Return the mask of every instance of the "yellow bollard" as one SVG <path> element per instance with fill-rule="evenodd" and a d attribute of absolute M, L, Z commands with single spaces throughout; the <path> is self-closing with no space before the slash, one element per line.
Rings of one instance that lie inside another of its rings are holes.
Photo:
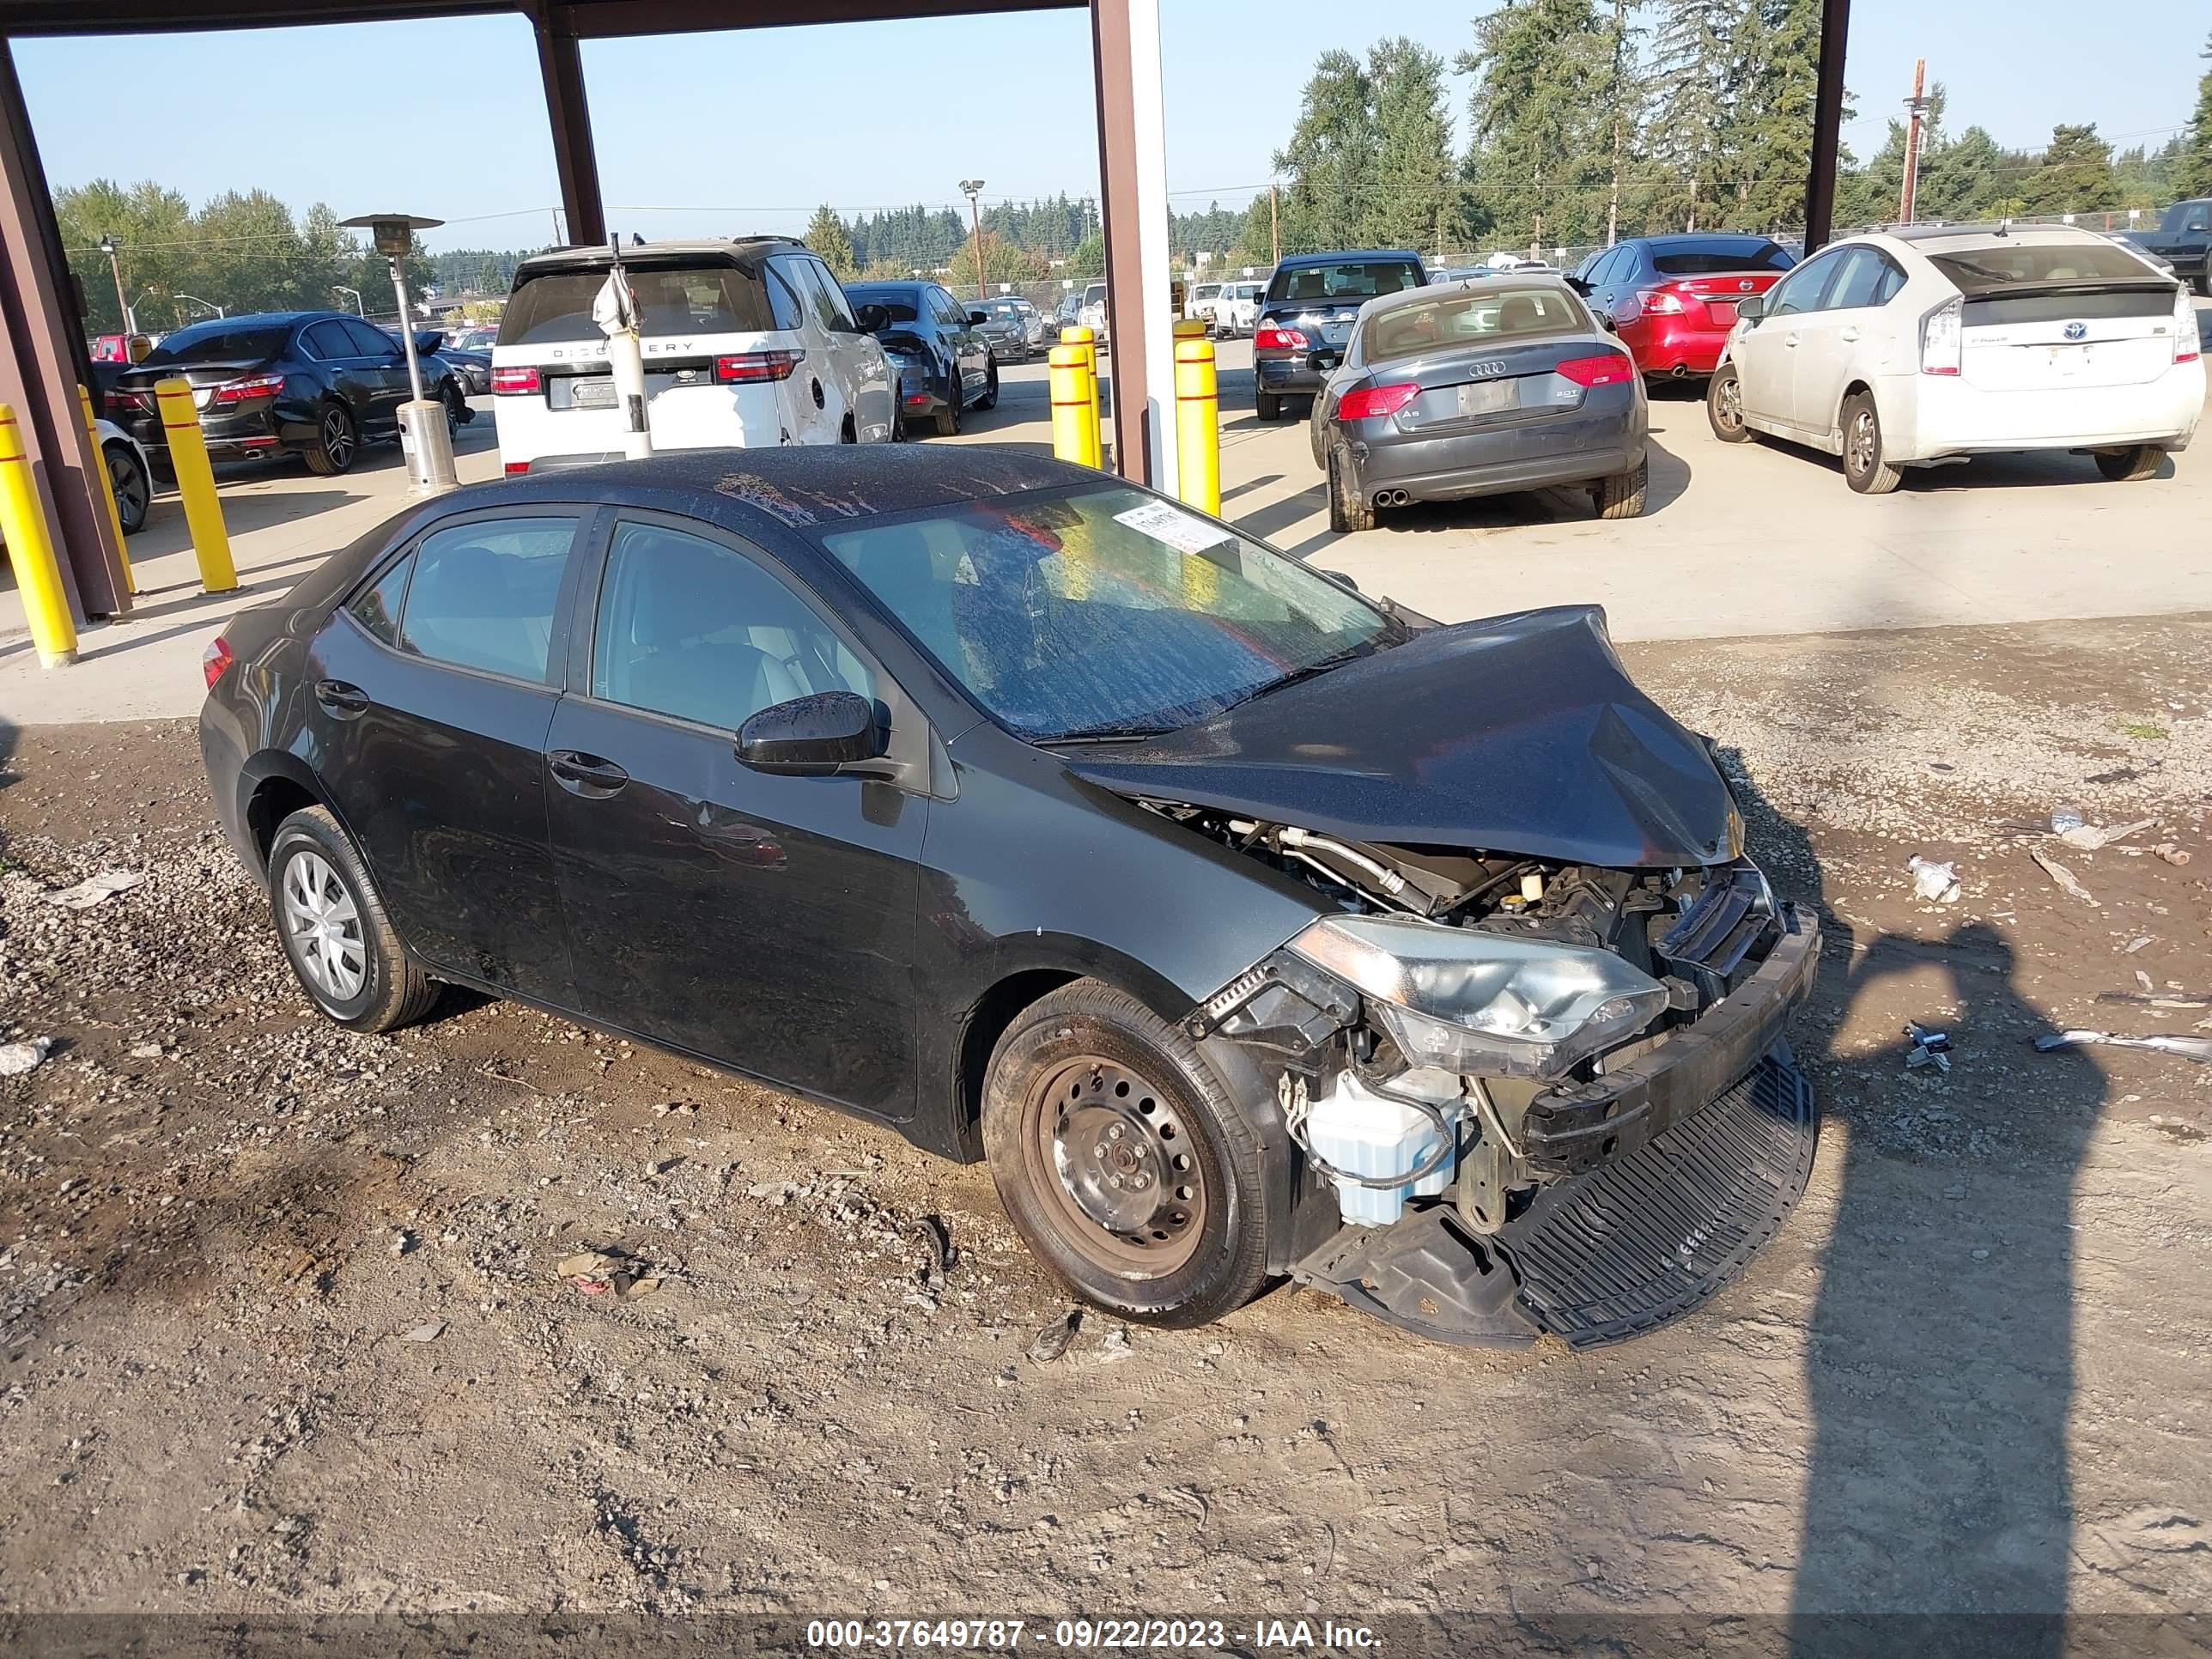
<path fill-rule="evenodd" d="M 1173 337 L 1178 341 L 1188 338 L 1202 338 L 1207 335 L 1208 325 L 1200 318 L 1176 320 L 1172 325 Z"/>
<path fill-rule="evenodd" d="M 1091 451 L 1084 464 L 1103 470 L 1103 441 L 1104 423 L 1103 390 L 1098 375 L 1095 331 L 1086 326 L 1073 326 L 1061 330 L 1062 344 L 1079 348 L 1084 356 L 1084 369 L 1091 410 L 1089 423 Z"/>
<path fill-rule="evenodd" d="M 80 383 L 78 388 L 93 465 L 96 467 L 121 562 L 125 592 L 134 595 L 139 592 L 125 544 L 125 533 L 89 392 Z"/>
<path fill-rule="evenodd" d="M 41 665 L 48 669 L 76 663 L 77 653 L 77 634 L 32 468 L 14 407 L 0 403 L 0 527 Z"/>
<path fill-rule="evenodd" d="M 1048 380 L 1054 451 L 1058 459 L 1095 468 L 1098 464 L 1096 401 L 1089 382 L 1089 361 L 1085 349 L 1074 344 L 1053 347 L 1048 356 Z"/>
<path fill-rule="evenodd" d="M 1213 343 L 1202 337 L 1177 339 L 1175 347 L 1179 496 L 1184 502 L 1217 517 L 1220 509 L 1219 448 L 1217 375 Z"/>
<path fill-rule="evenodd" d="M 167 447 L 198 560 L 204 591 L 210 593 L 234 591 L 239 585 L 222 510 L 189 385 L 185 379 L 173 377 L 158 381 L 155 388 Z"/>

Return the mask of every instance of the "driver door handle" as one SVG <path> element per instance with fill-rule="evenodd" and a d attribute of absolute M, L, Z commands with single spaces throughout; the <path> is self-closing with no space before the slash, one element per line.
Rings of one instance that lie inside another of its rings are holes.
<path fill-rule="evenodd" d="M 372 702 L 367 693 L 350 683 L 332 679 L 323 679 L 317 683 L 314 690 L 317 702 L 325 711 L 339 719 L 356 719 L 368 711 Z"/>
<path fill-rule="evenodd" d="M 629 774 L 619 766 L 599 757 L 571 750 L 557 750 L 548 753 L 549 769 L 563 787 L 586 799 L 602 799 L 619 792 L 629 780 Z"/>
<path fill-rule="evenodd" d="M 1800 338 L 1798 333 L 1791 332 L 1784 335 L 1784 343 L 1788 348 L 1796 349 L 1800 343 Z"/>
<path fill-rule="evenodd" d="M 1838 332 L 1840 339 L 1847 343 L 1856 343 L 1860 337 L 1860 331 L 1855 325 L 1844 328 Z"/>

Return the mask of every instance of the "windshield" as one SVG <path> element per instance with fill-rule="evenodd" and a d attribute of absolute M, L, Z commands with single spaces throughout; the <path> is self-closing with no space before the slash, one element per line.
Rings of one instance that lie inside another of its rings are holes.
<path fill-rule="evenodd" d="M 1650 265 L 1659 274 L 1670 276 L 1688 276 L 1750 270 L 1782 270 L 1790 269 L 1796 261 L 1787 251 L 1762 238 L 1725 238 L 1690 245 L 1673 244 L 1654 251 Z"/>
<path fill-rule="evenodd" d="M 1201 720 L 1322 660 L 1396 641 L 1400 626 L 1355 594 L 1218 525 L 1134 488 L 1118 486 L 1017 495 L 822 537 L 823 545 L 875 595 L 940 666 L 1000 722 L 1032 742 L 1075 735 L 1161 732 Z"/>
<path fill-rule="evenodd" d="M 775 331 L 777 325 L 761 277 L 726 264 L 656 268 L 625 263 L 625 270 L 638 302 L 641 335 L 652 337 L 697 332 L 721 334 Z M 557 270 L 528 277 L 516 288 L 502 316 L 496 343 L 504 346 L 575 340 L 601 341 L 605 335 L 592 316 L 592 305 L 607 280 L 604 268 L 576 271 Z"/>
<path fill-rule="evenodd" d="M 2166 280 L 2136 255 L 2114 244 L 2100 240 L 2051 244 L 2025 243 L 2008 240 L 1975 247 L 1929 254 L 1931 263 L 1967 297 L 2021 284 L 2124 282 L 2154 283 Z"/>
<path fill-rule="evenodd" d="M 872 304 L 882 307 L 891 324 L 912 324 L 920 319 L 919 299 L 913 289 L 902 288 L 850 285 L 844 289 L 848 301 L 856 310 L 861 306 Z"/>
<path fill-rule="evenodd" d="M 1267 296 L 1270 301 L 1360 301 L 1423 285 L 1419 266 L 1403 259 L 1348 261 L 1340 264 L 1307 265 L 1278 271 L 1270 283 Z"/>
<path fill-rule="evenodd" d="M 1559 286 L 1531 284 L 1526 287 L 1439 290 L 1449 296 L 1430 301 L 1405 303 L 1368 315 L 1366 359 L 1376 363 L 1454 347 L 1500 344 L 1516 340 L 1592 331 L 1595 326 L 1575 298 Z"/>
<path fill-rule="evenodd" d="M 237 321 L 218 321 L 190 326 L 170 334 L 143 360 L 141 367 L 173 363 L 191 364 L 276 357 L 283 352 L 290 330 L 290 324 L 249 323 L 242 325 Z"/>

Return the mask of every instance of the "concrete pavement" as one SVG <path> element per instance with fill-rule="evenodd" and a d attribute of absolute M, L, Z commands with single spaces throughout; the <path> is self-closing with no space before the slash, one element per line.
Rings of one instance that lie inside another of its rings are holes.
<path fill-rule="evenodd" d="M 1328 532 L 1323 489 L 1303 418 L 1260 425 L 1253 411 L 1249 343 L 1221 344 L 1224 514 L 1251 533 L 1447 621 L 1559 601 L 1603 603 L 1621 640 L 1795 634 L 2212 611 L 2212 430 L 2147 483 L 2106 484 L 2085 456 L 2008 457 L 1913 473 L 1894 495 L 1854 496 L 1832 459 L 1761 441 L 1730 448 L 1715 441 L 1696 396 L 1664 389 L 1652 404 L 1651 488 L 1645 518 L 1628 523 L 1598 521 L 1583 495 L 1547 492 L 1388 513 L 1376 530 L 1342 538 Z M 19 724 L 172 716 L 198 708 L 200 651 L 234 610 L 277 596 L 322 558 L 405 507 L 405 475 L 396 449 L 384 447 L 342 479 L 313 479 L 292 462 L 225 469 L 223 499 L 244 589 L 228 597 L 200 595 L 179 502 L 165 493 L 131 547 L 143 592 L 129 620 L 86 630 L 76 668 L 40 671 L 12 588 L 0 588 L 0 721 Z M 1048 409 L 1042 364 L 1007 369 L 996 410 L 972 415 L 960 442 L 1015 443 L 1049 453 Z M 495 477 L 498 460 L 489 400 L 456 444 L 464 482 Z"/>

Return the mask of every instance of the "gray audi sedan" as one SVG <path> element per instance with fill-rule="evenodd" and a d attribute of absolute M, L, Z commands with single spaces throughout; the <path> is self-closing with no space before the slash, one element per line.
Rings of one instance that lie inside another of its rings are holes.
<path fill-rule="evenodd" d="M 1370 301 L 1361 308 L 1341 362 L 1316 398 L 1311 427 L 1314 459 L 1328 475 L 1331 527 L 1340 533 L 1373 527 L 1378 508 L 1551 487 L 1584 486 L 1602 518 L 1627 520 L 1643 513 L 1647 478 L 1647 404 L 1640 377 L 1627 351 L 1558 275 L 1505 275 L 1413 289 Z"/>

